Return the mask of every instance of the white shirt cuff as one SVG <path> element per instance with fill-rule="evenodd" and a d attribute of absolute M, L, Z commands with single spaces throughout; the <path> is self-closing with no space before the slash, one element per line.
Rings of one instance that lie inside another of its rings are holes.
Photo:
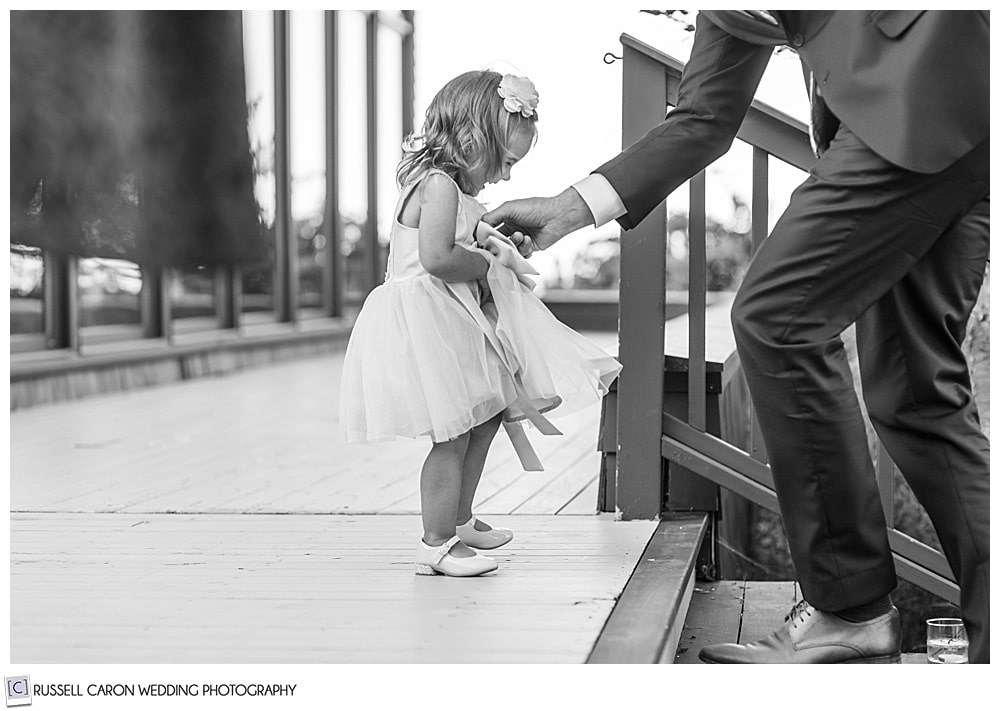
<path fill-rule="evenodd" d="M 592 213 L 597 227 L 623 215 L 627 212 L 623 202 L 608 180 L 602 174 L 592 173 L 572 186 L 580 195 Z"/>

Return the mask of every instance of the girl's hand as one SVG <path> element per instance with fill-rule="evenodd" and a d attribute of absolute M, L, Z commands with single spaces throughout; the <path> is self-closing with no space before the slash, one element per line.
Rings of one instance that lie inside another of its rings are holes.
<path fill-rule="evenodd" d="M 481 245 L 497 258 L 502 265 L 518 274 L 539 274 L 536 270 L 522 257 L 514 243 L 506 236 L 484 222 L 480 222 L 476 228 L 476 239 Z"/>

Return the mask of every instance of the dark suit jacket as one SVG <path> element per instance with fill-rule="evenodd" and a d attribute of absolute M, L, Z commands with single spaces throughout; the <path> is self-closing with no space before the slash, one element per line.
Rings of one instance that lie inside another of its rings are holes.
<path fill-rule="evenodd" d="M 984 11 L 899 11 L 775 11 L 789 44 L 797 50 L 833 113 L 878 155 L 905 169 L 923 173 L 939 172 L 989 137 L 989 13 Z M 680 81 L 678 106 L 662 122 L 629 148 L 595 171 L 605 176 L 623 200 L 628 213 L 618 220 L 627 230 L 635 226 L 673 190 L 728 150 L 751 102 L 773 49 L 773 37 L 748 35 L 740 25 L 723 29 L 725 13 L 699 13 L 691 56 Z"/>

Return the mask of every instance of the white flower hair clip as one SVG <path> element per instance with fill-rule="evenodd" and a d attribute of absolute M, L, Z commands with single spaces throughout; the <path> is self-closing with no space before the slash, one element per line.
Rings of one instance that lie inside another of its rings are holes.
<path fill-rule="evenodd" d="M 528 118 L 535 114 L 537 108 L 539 96 L 533 83 L 525 77 L 520 77 L 510 74 L 506 74 L 502 78 L 497 90 L 499 95 L 504 99 L 504 108 L 511 113 L 520 113 L 523 117 Z"/>

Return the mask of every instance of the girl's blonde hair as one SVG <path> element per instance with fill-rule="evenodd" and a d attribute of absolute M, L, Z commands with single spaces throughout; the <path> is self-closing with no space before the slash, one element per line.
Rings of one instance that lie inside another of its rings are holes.
<path fill-rule="evenodd" d="M 530 118 L 508 111 L 498 91 L 502 76 L 493 70 L 466 72 L 451 80 L 436 94 L 427 109 L 422 133 L 408 136 L 403 147 L 404 156 L 397 170 L 397 181 L 402 186 L 428 169 L 437 168 L 448 174 L 465 193 L 471 193 L 475 188 L 469 180 L 471 171 L 483 168 L 488 176 L 500 171 L 508 149 L 518 131 L 528 129 L 532 134 L 532 142 L 536 137 L 537 111 Z"/>

